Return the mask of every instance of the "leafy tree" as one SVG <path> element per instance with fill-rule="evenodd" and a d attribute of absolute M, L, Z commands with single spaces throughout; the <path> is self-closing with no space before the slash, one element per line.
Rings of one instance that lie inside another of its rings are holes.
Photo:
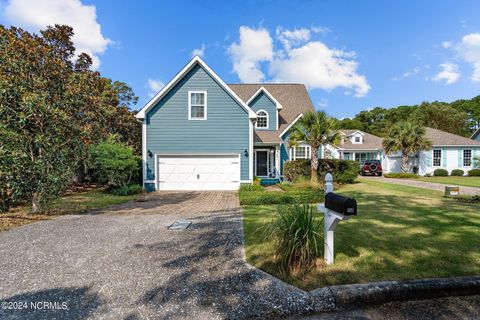
<path fill-rule="evenodd" d="M 469 129 L 468 115 L 464 112 L 451 107 L 448 103 L 440 102 L 431 102 L 433 103 L 423 102 L 412 114 L 412 119 L 415 119 L 419 121 L 425 126 L 430 127 L 444 131 L 462 136 L 468 135 L 470 130 Z"/>
<path fill-rule="evenodd" d="M 410 153 L 416 155 L 421 150 L 427 150 L 431 149 L 431 141 L 425 137 L 425 129 L 422 125 L 413 122 L 401 121 L 392 127 L 383 141 L 383 146 L 386 153 L 400 152 L 402 155 L 401 171 L 405 173 L 409 171 L 409 165 L 408 161 Z"/>
<path fill-rule="evenodd" d="M 139 175 L 140 169 L 140 162 L 141 158 L 133 154 L 133 149 L 125 144 L 116 142 L 113 136 L 109 138 L 109 139 L 96 145 L 89 146 L 92 158 L 91 167 L 94 171 L 98 181 L 112 187 L 123 187 L 129 184 Z"/>
<path fill-rule="evenodd" d="M 457 110 L 465 112 L 468 116 L 469 128 L 471 133 L 480 127 L 480 95 L 470 99 L 462 99 L 454 101 L 450 105 Z"/>
<path fill-rule="evenodd" d="M 0 25 L 0 142 L 2 157 L 0 161 L 0 193 L 5 202 L 13 200 L 29 200 L 32 204 L 32 211 L 46 211 L 51 200 L 58 196 L 71 181 L 75 170 L 80 162 L 87 157 L 88 146 L 99 142 L 113 132 L 121 131 L 125 133 L 133 128 L 134 114 L 128 110 L 128 104 L 136 102 L 136 98 L 126 85 L 119 82 L 113 83 L 90 69 L 92 59 L 84 53 L 74 57 L 75 49 L 71 40 L 73 33 L 72 27 L 56 25 L 41 31 L 39 35 L 30 33 L 16 27 L 6 28 Z M 133 139 L 125 138 L 133 143 Z"/>
<path fill-rule="evenodd" d="M 318 182 L 317 172 L 318 170 L 318 151 L 322 146 L 330 144 L 331 145 L 337 145 L 340 137 L 338 132 L 334 130 L 335 128 L 335 123 L 333 119 L 328 116 L 325 112 L 321 111 L 316 112 L 310 111 L 304 114 L 302 118 L 300 118 L 292 130 L 289 139 L 290 145 L 295 146 L 299 144 L 297 143 L 304 142 L 311 146 L 311 180 L 313 184 Z"/>

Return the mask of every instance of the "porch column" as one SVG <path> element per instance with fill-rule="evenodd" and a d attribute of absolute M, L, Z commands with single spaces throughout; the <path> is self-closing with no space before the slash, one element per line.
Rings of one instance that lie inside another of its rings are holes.
<path fill-rule="evenodd" d="M 274 160 L 276 172 L 275 171 L 275 176 L 277 179 L 280 175 L 280 151 L 279 146 L 275 146 Z"/>

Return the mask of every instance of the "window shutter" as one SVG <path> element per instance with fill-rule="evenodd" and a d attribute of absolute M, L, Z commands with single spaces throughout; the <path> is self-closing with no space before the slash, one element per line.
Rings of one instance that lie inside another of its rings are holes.
<path fill-rule="evenodd" d="M 427 163 L 428 167 L 432 167 L 433 165 L 432 159 L 433 157 L 433 150 L 432 150 L 428 152 L 427 155 Z"/>
<path fill-rule="evenodd" d="M 447 149 L 443 148 L 445 149 L 442 149 L 442 167 L 446 167 L 447 165 Z"/>
<path fill-rule="evenodd" d="M 463 151 L 462 149 L 458 149 L 458 167 L 462 167 L 463 165 Z"/>
<path fill-rule="evenodd" d="M 317 158 L 322 159 L 323 157 L 323 148 L 325 147 L 321 146 L 323 147 L 320 147 L 317 154 Z"/>

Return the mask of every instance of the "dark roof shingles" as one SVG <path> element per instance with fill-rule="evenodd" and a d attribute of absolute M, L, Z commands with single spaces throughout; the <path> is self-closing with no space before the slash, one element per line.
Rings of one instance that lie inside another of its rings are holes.
<path fill-rule="evenodd" d="M 303 84 L 229 84 L 228 86 L 245 102 L 249 100 L 262 86 L 282 105 L 282 109 L 279 112 L 279 129 L 275 131 L 259 130 L 255 131 L 255 142 L 272 143 L 280 143 L 281 141 L 279 134 L 283 132 L 298 116 L 299 114 L 314 110 L 313 106 L 307 91 Z"/>

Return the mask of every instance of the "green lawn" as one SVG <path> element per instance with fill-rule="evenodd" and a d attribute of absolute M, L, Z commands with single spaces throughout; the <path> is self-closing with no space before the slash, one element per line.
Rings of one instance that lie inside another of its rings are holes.
<path fill-rule="evenodd" d="M 137 195 L 119 196 L 107 193 L 100 189 L 96 189 L 90 191 L 64 196 L 57 200 L 54 204 L 53 214 L 64 214 L 81 213 L 96 209 L 103 208 L 108 206 L 121 204 L 133 200 L 139 196 Z"/>
<path fill-rule="evenodd" d="M 359 214 L 348 221 L 343 221 L 336 226 L 335 245 L 336 255 L 335 265 L 319 267 L 301 278 L 292 278 L 279 274 L 273 256 L 273 247 L 271 239 L 263 239 L 258 230 L 272 219 L 277 207 L 272 205 L 244 207 L 244 227 L 247 259 L 252 264 L 293 284 L 305 289 L 309 289 L 335 284 L 362 283 L 372 281 L 472 275 L 480 275 L 480 205 L 461 203 L 453 199 L 444 198 L 440 192 L 367 180 L 360 183 L 342 187 L 338 192 L 358 199 Z"/>
<path fill-rule="evenodd" d="M 480 189 L 480 177 L 474 177 L 462 176 L 464 177 L 456 176 L 450 176 L 446 177 L 418 177 L 417 181 L 418 180 L 428 182 L 440 183 L 445 184 L 463 186 L 475 187 L 479 187 Z"/>
<path fill-rule="evenodd" d="M 70 195 L 63 196 L 54 203 L 52 210 L 48 215 L 44 214 L 29 214 L 30 206 L 21 206 L 13 208 L 7 213 L 0 213 L 0 231 L 8 230 L 25 224 L 48 219 L 55 215 L 72 214 L 77 214 L 87 212 L 96 209 L 102 208 L 127 202 L 135 199 L 139 195 L 121 196 L 117 196 L 103 192 L 101 189 L 95 189 L 90 191 L 77 193 Z"/>
<path fill-rule="evenodd" d="M 245 205 L 279 204 L 291 203 L 300 201 L 310 203 L 323 201 L 323 186 L 319 185 L 313 188 L 310 183 L 306 182 L 301 184 L 285 184 L 278 185 L 278 191 L 269 191 L 268 188 L 258 187 L 260 190 L 244 190 L 242 187 L 239 192 L 240 204 Z"/>

